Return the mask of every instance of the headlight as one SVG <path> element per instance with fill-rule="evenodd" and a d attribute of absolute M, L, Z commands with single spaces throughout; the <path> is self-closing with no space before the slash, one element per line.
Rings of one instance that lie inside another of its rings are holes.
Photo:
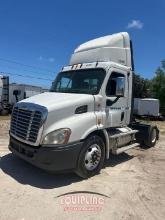
<path fill-rule="evenodd" d="M 56 130 L 46 135 L 43 141 L 43 144 L 55 144 L 53 145 L 58 144 L 56 145 L 60 144 L 64 144 L 68 143 L 69 138 L 71 133 L 71 130 L 68 128 L 64 128 L 62 129 Z"/>

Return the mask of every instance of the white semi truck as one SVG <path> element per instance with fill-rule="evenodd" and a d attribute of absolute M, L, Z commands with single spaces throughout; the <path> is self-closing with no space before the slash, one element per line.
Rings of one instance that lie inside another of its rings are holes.
<path fill-rule="evenodd" d="M 68 170 L 73 171 L 83 178 L 87 178 L 99 173 L 106 159 L 109 159 L 110 154 L 119 154 L 127 150 L 138 146 L 142 144 L 149 147 L 154 146 L 159 136 L 158 127 L 137 123 L 132 120 L 133 103 L 132 86 L 132 77 L 134 68 L 133 61 L 133 57 L 132 44 L 130 39 L 128 33 L 123 32 L 99 38 L 85 43 L 79 46 L 74 52 L 68 66 L 63 67 L 61 72 L 57 75 L 50 92 L 34 96 L 17 103 L 13 109 L 10 130 L 10 138 L 9 149 L 16 155 L 32 164 L 48 171 L 57 172 L 62 172 Z"/>

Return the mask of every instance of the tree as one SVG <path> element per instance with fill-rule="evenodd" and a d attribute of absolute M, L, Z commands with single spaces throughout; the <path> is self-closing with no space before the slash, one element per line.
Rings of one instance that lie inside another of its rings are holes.
<path fill-rule="evenodd" d="M 134 97 L 137 98 L 144 98 L 151 97 L 151 88 L 150 90 L 151 85 L 151 81 L 147 79 L 145 79 L 139 75 L 138 74 L 134 74 L 133 77 L 133 81 L 134 93 Z"/>
<path fill-rule="evenodd" d="M 158 67 L 155 73 L 155 75 L 153 79 L 152 80 L 152 91 L 154 98 L 156 98 L 160 100 L 160 103 L 161 107 L 165 108 L 165 60 L 163 60 L 161 64 L 162 64 L 161 67 Z"/>

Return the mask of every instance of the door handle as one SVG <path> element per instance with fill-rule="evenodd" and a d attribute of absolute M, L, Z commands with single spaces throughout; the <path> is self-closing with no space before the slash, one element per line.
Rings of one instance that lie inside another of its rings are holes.
<path fill-rule="evenodd" d="M 123 111 L 121 114 L 121 121 L 123 121 L 125 113 Z"/>

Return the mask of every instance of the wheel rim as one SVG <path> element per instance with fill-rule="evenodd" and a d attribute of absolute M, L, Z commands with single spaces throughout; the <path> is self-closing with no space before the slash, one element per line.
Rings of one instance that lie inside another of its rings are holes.
<path fill-rule="evenodd" d="M 90 171 L 94 170 L 99 164 L 101 159 L 101 149 L 99 145 L 95 144 L 91 145 L 87 150 L 85 156 L 84 164 L 86 169 Z"/>
<path fill-rule="evenodd" d="M 152 139 L 151 140 L 153 144 L 156 140 L 156 136 L 157 134 L 156 133 L 156 129 L 153 129 L 152 134 L 152 138 L 151 136 Z"/>

